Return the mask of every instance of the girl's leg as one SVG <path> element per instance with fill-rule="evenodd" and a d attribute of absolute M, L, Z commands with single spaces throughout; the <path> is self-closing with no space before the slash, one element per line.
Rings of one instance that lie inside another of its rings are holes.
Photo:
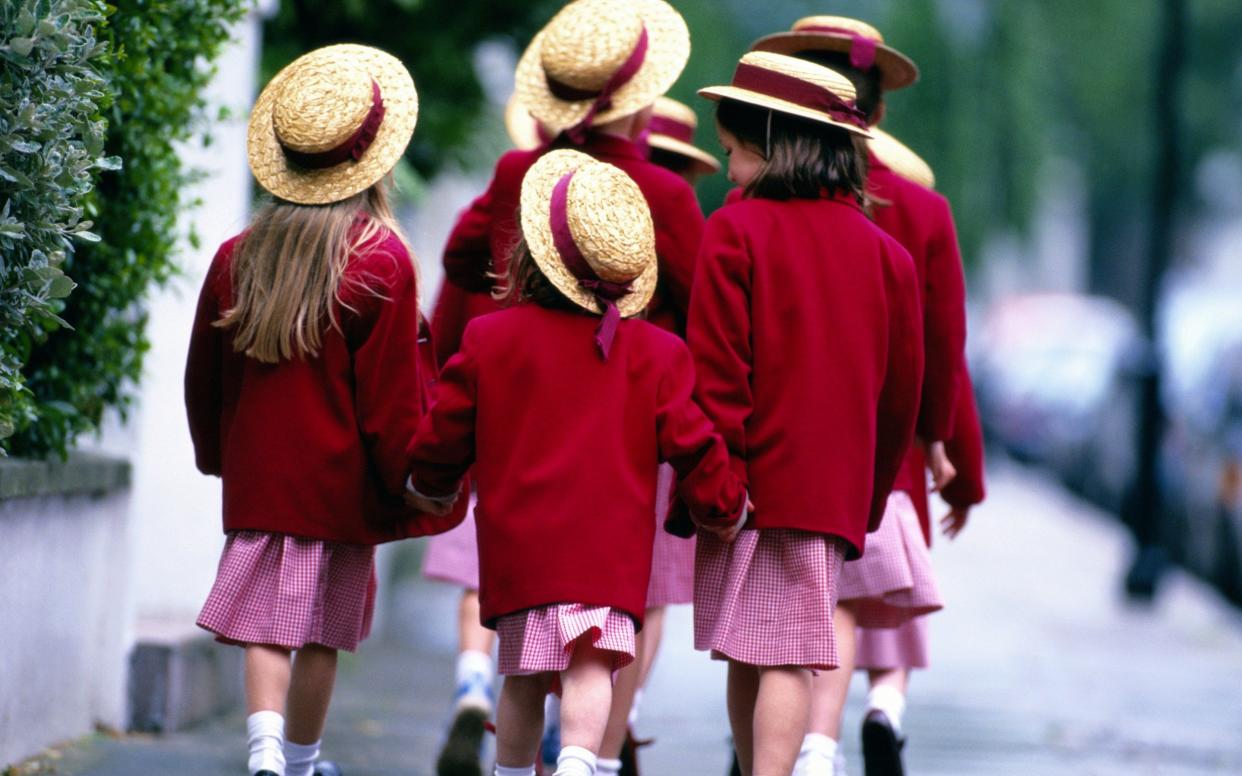
<path fill-rule="evenodd" d="M 284 716 L 291 675 L 290 655 L 288 650 L 264 645 L 248 645 L 245 649 L 245 683 L 247 702 L 247 729 L 249 753 L 248 766 L 251 773 L 267 770 L 282 774 L 285 768 L 284 746 L 285 730 Z"/>
<path fill-rule="evenodd" d="M 478 590 L 464 589 L 459 605 L 459 652 L 475 651 L 490 655 L 495 638 L 495 633 L 480 624 L 480 604 Z"/>
<path fill-rule="evenodd" d="M 640 690 L 646 685 L 661 645 L 667 607 L 650 607 L 645 611 L 643 631 L 639 634 L 640 639 L 638 660 L 641 664 L 638 686 Z"/>
<path fill-rule="evenodd" d="M 754 758 L 754 732 L 755 710 L 759 688 L 759 671 L 756 667 L 730 660 L 728 664 L 727 683 L 727 706 L 734 746 L 739 766 L 744 776 L 751 776 Z"/>
<path fill-rule="evenodd" d="M 819 673 L 813 680 L 807 732 L 826 736 L 839 741 L 843 712 L 854 667 L 856 618 L 848 602 L 837 605 L 834 615 L 834 629 L 836 634 L 839 669 Z"/>
<path fill-rule="evenodd" d="M 583 638 L 575 646 L 569 667 L 561 675 L 562 691 L 561 714 L 561 754 L 558 760 L 558 774 L 588 774 L 594 772 L 596 761 L 609 719 L 613 691 L 612 676 L 614 657 L 612 652 L 597 649 Z"/>
<path fill-rule="evenodd" d="M 459 653 L 456 669 L 457 687 L 455 701 L 459 708 L 468 706 L 478 708 L 490 714 L 493 705 L 492 688 L 494 677 L 492 650 L 496 633 L 480 624 L 480 607 L 478 590 L 465 589 L 460 599 L 458 624 L 459 640 Z"/>
<path fill-rule="evenodd" d="M 617 673 L 612 689 L 612 700 L 606 726 L 598 751 L 599 758 L 603 761 L 616 760 L 620 757 L 626 737 L 630 712 L 636 693 L 639 687 L 646 644 L 644 637 L 647 631 L 645 627 L 636 637 L 636 655 L 635 660 Z"/>
<path fill-rule="evenodd" d="M 872 670 L 868 671 L 870 687 L 886 686 L 891 687 L 904 696 L 907 691 L 910 673 L 909 669 L 903 668 L 896 668 L 892 669 Z"/>
<path fill-rule="evenodd" d="M 789 776 L 797 759 L 807 721 L 811 689 L 811 672 L 799 667 L 766 667 L 759 670 L 759 685 L 754 710 L 753 731 L 753 776 Z"/>
<path fill-rule="evenodd" d="M 533 766 L 536 759 L 543 726 L 543 710 L 544 698 L 550 690 L 552 673 L 506 676 L 497 709 L 496 754 L 497 765 L 509 768 L 522 768 Z"/>
<path fill-rule="evenodd" d="M 293 664 L 291 681 L 288 693 L 288 705 L 287 740 L 299 744 L 312 744 L 321 740 L 336 675 L 338 654 L 337 650 L 319 645 L 310 644 L 297 651 Z"/>

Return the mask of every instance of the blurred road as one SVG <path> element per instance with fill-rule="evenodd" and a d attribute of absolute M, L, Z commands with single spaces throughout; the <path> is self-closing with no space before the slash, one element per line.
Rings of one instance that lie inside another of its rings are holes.
<path fill-rule="evenodd" d="M 1173 574 L 1154 608 L 1128 608 L 1116 594 L 1129 543 L 1115 521 L 1084 505 L 1038 474 L 1003 463 L 992 471 L 990 498 L 955 544 L 939 540 L 933 554 L 948 607 L 933 619 L 933 669 L 915 675 L 907 717 L 909 773 L 920 776 L 1177 775 L 1242 772 L 1242 616 L 1185 575 Z M 431 763 L 446 720 L 454 645 L 455 591 L 408 575 L 392 591 L 388 640 L 367 645 L 357 657 L 344 660 L 324 753 L 340 761 L 350 776 L 431 775 Z M 639 735 L 657 739 L 641 756 L 646 775 L 723 776 L 727 758 L 722 667 L 690 649 L 690 611 L 682 607 L 670 619 L 667 647 L 657 667 L 639 725 Z M 47 772 L 96 776 L 221 776 L 244 773 L 244 737 L 240 714 L 191 731 L 163 737 L 97 738 L 61 749 Z M 851 774 L 861 774 L 856 737 L 864 681 L 856 681 L 845 736 Z"/>

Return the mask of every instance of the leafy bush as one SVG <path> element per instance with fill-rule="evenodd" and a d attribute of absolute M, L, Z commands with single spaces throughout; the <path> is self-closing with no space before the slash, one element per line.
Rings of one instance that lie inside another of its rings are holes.
<path fill-rule="evenodd" d="M 181 166 L 176 146 L 201 129 L 204 106 L 201 93 L 213 73 L 210 63 L 228 40 L 230 27 L 250 6 L 249 0 L 116 0 L 117 7 L 98 34 L 112 49 L 108 72 L 112 96 L 104 154 L 124 159 L 124 168 L 104 171 L 86 206 L 101 240 L 67 256 L 63 268 L 81 284 L 59 314 L 73 329 L 55 330 L 32 350 L 25 369 L 27 385 L 37 398 L 37 420 L 27 413 L 9 443 L 11 452 L 28 456 L 63 455 L 78 434 L 96 429 L 106 407 L 128 408 L 148 346 L 143 298 L 152 285 L 158 286 L 174 276 L 179 217 L 189 205 L 182 193 L 193 174 Z M 45 8 L 47 0 L 33 4 Z"/>
<path fill-rule="evenodd" d="M 20 371 L 34 344 L 48 331 L 63 325 L 59 314 L 75 284 L 61 269 L 73 260 L 77 240 L 98 241 L 83 216 L 96 169 L 116 169 L 119 161 L 105 156 L 104 125 L 99 116 L 108 96 L 100 70 L 105 64 L 106 46 L 96 39 L 95 26 L 103 20 L 103 0 L 6 0 L 0 7 L 0 440 L 11 435 L 17 425 L 28 425 L 38 414 Z"/>

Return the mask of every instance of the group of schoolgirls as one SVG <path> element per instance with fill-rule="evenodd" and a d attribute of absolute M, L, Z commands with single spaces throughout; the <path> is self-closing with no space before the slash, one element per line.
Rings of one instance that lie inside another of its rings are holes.
<path fill-rule="evenodd" d="M 492 633 L 504 682 L 495 710 L 497 776 L 535 776 L 541 751 L 559 776 L 637 772 L 620 758 L 658 642 L 663 606 L 694 601 L 695 646 L 728 663 L 727 700 L 738 771 L 755 775 L 845 773 L 836 743 L 851 670 L 869 668 L 874 683 L 863 731 L 867 773 L 900 773 L 905 672 L 927 662 L 921 615 L 941 607 L 928 561 L 927 466 L 952 506 L 945 530 L 955 535 L 982 494 L 980 442 L 965 367 L 962 269 L 947 203 L 929 189 L 930 171 L 897 142 L 869 128 L 883 116 L 882 92 L 912 84 L 918 71 L 866 24 L 838 17 L 813 17 L 760 42 L 738 62 L 731 84 L 706 88 L 736 194 L 705 223 L 689 181 L 717 165 L 693 144 L 693 112 L 661 98 L 685 68 L 691 42 L 683 19 L 663 0 L 573 0 L 548 22 L 519 61 L 510 126 L 533 147 L 502 156 L 490 186 L 460 218 L 444 251 L 446 279 L 430 326 L 419 311 L 416 264 L 387 200 L 391 171 L 412 137 L 419 106 L 412 78 L 399 61 L 375 48 L 337 44 L 305 54 L 276 75 L 257 99 L 248 128 L 248 156 L 255 179 L 271 195 L 244 232 L 220 246 L 200 293 L 185 377 L 186 406 L 199 470 L 223 478 L 225 546 L 199 625 L 245 650 L 248 751 L 251 776 L 332 776 L 341 770 L 318 755 L 340 649 L 351 651 L 369 634 L 375 590 L 374 546 L 433 533 L 425 573 L 463 585 L 455 719 L 437 772 L 480 773 L 478 737 L 492 710 Z"/>

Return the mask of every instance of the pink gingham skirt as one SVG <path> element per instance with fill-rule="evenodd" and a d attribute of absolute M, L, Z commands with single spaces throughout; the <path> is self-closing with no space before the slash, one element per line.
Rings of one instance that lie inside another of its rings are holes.
<path fill-rule="evenodd" d="M 705 532 L 699 532 L 695 569 L 694 625 L 696 650 L 710 650 L 713 659 L 727 659 L 758 666 L 799 666 L 817 670 L 836 669 L 838 662 L 833 617 L 845 548 L 843 540 L 833 536 L 790 529 L 743 530 L 733 544 L 727 544 Z"/>
<path fill-rule="evenodd" d="M 842 572 L 839 599 L 841 603 L 849 603 L 856 613 L 858 624 L 864 627 L 893 628 L 919 616 L 940 610 L 943 606 L 931 564 L 929 552 L 920 528 L 917 513 L 908 495 L 896 490 L 889 497 L 880 528 L 868 536 L 862 557 L 846 563 Z"/>
<path fill-rule="evenodd" d="M 479 586 L 479 565 L 475 515 L 476 497 L 471 493 L 468 511 L 463 522 L 448 532 L 433 536 L 429 541 L 424 558 L 423 577 L 458 585 L 468 590 L 477 590 Z"/>
<path fill-rule="evenodd" d="M 661 464 L 657 481 L 656 520 L 656 534 L 653 548 L 652 567 L 646 605 L 650 608 L 693 602 L 695 539 L 677 537 L 664 531 L 663 524 L 667 515 L 671 494 L 675 481 L 675 472 L 669 464 Z"/>
<path fill-rule="evenodd" d="M 629 616 L 606 606 L 588 606 L 580 604 L 554 604 L 527 610 L 502 617 L 497 621 L 498 647 L 498 673 L 505 675 L 563 671 L 567 669 L 576 643 L 585 636 L 597 650 L 614 652 L 613 671 L 618 670 L 633 662 L 636 650 L 634 622 Z"/>
<path fill-rule="evenodd" d="M 856 667 L 861 670 L 921 669 L 929 667 L 927 617 L 916 617 L 895 628 L 856 628 Z"/>
<path fill-rule="evenodd" d="M 294 650 L 310 643 L 352 652 L 370 633 L 376 588 L 373 547 L 338 543 L 260 531 L 237 531 L 229 534 L 220 560 L 216 579 L 196 623 L 225 643 L 272 645 Z"/>

